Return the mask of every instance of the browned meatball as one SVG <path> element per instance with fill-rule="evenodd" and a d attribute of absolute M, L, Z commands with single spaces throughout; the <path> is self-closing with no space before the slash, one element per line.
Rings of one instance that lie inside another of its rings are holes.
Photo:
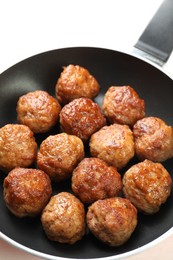
<path fill-rule="evenodd" d="M 8 124 L 1 128 L 0 129 L 0 169 L 1 169 L 8 172 L 9 171 L 16 167 L 29 167 L 36 160 L 37 150 L 37 144 L 34 137 L 33 133 L 30 129 L 30 128 L 24 125 L 14 124 Z"/>
<path fill-rule="evenodd" d="M 151 160 L 155 162 L 162 162 L 172 157 L 173 157 L 173 129 L 172 127 L 167 125 L 164 121 L 159 118 L 155 117 L 147 117 L 137 121 L 137 122 L 134 126 L 133 130 L 135 141 L 135 145 L 136 153 L 139 159 L 142 160 L 147 159 Z"/>
<path fill-rule="evenodd" d="M 20 97 L 18 101 L 16 111 L 17 109 L 17 118 L 19 123 L 26 125 L 34 132 L 37 133 L 43 133 L 49 131 L 56 123 L 59 117 L 60 110 L 61 108 L 57 100 L 50 95 L 45 91 L 40 90 L 36 90 L 38 91 L 30 92 Z"/>
<path fill-rule="evenodd" d="M 47 174 L 40 170 L 35 169 L 21 168 L 18 167 L 9 172 L 8 176 L 4 180 L 4 196 L 5 202 L 8 208 L 12 213 L 18 217 L 33 217 L 41 213 L 41 212 L 48 202 L 51 196 L 52 192 L 51 184 L 50 179 Z"/>
<path fill-rule="evenodd" d="M 117 197 L 113 198 L 108 198 L 103 200 L 99 200 L 93 203 L 89 208 L 87 214 L 87 223 L 90 230 L 98 239 L 110 246 L 119 246 L 125 243 L 130 237 L 134 231 L 136 227 L 137 223 L 137 211 L 130 201 L 124 198 Z"/>
<path fill-rule="evenodd" d="M 104 97 L 102 105 L 102 109 L 104 114 L 108 119 L 110 123 L 114 123 L 125 124 L 132 126 L 136 123 L 136 121 L 144 117 L 145 115 L 145 105 L 144 100 L 141 99 L 133 88 L 129 86 L 113 86 L 109 88 Z"/>
<path fill-rule="evenodd" d="M 61 104 L 66 104 L 74 99 L 78 98 L 83 97 L 91 98 L 92 99 L 98 95 L 100 88 L 100 87 L 96 79 L 90 74 L 88 70 L 78 65 L 73 65 L 71 64 L 66 67 L 64 67 L 63 71 L 60 76 L 58 80 L 55 88 L 56 94 L 56 96 L 58 100 Z"/>
<path fill-rule="evenodd" d="M 103 127 L 97 132 L 92 135 L 90 141 L 89 146 L 90 144 L 90 152 L 93 157 L 97 157 L 104 160 L 105 161 L 110 165 L 112 165 L 118 169 L 122 169 L 130 160 L 134 155 L 134 143 L 133 136 L 132 132 L 128 126 L 126 125 L 113 124 L 113 125 Z"/>
<path fill-rule="evenodd" d="M 73 169 L 76 167 L 79 162 L 83 159 L 85 154 L 84 151 L 84 146 L 80 138 L 77 137 L 73 135 L 69 135 L 65 133 L 60 133 L 62 134 L 53 135 L 48 137 L 42 142 L 40 146 L 40 150 L 38 151 L 37 162 L 38 167 L 47 173 L 53 181 L 57 181 L 58 182 L 66 179 L 71 177 Z"/>
<path fill-rule="evenodd" d="M 106 124 L 106 120 L 103 115 L 98 104 L 87 98 L 80 98 L 72 101 L 63 107 L 63 108 L 60 113 L 60 124 L 63 131 L 69 134 L 73 134 L 77 136 L 83 140 L 85 142 L 89 139 L 92 134 L 98 130 L 103 126 Z"/>
<path fill-rule="evenodd" d="M 149 160 L 144 161 L 132 166 L 129 170 L 127 170 L 123 177 L 123 190 L 125 197 L 129 199 L 138 209 L 147 214 L 152 214 L 158 212 L 160 208 L 161 204 L 165 203 L 171 191 L 171 187 L 172 181 L 170 175 L 161 163 L 155 163 Z"/>
<path fill-rule="evenodd" d="M 102 160 L 98 158 L 85 158 L 80 162 L 78 166 L 74 169 L 72 177 L 72 189 L 75 195 L 80 198 L 80 200 L 84 203 L 92 203 L 97 200 L 111 197 L 118 196 L 121 190 L 122 186 L 121 176 L 120 175 L 114 167 L 110 166 L 109 166 Z"/>
<path fill-rule="evenodd" d="M 48 239 L 62 243 L 73 244 L 79 240 L 81 240 L 85 233 L 85 212 L 83 204 L 73 195 L 67 192 L 62 192 L 57 195 L 53 196 L 50 201 L 45 208 L 42 213 L 41 220 L 43 228 L 48 238 Z"/>

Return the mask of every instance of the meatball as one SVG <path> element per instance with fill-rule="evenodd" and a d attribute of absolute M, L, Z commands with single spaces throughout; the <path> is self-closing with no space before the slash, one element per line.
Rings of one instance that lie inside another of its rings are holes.
<path fill-rule="evenodd" d="M 98 95 L 100 88 L 100 87 L 96 79 L 90 74 L 88 70 L 78 65 L 73 65 L 71 64 L 66 67 L 65 66 L 58 80 L 55 88 L 56 96 L 59 102 L 64 105 L 77 98 L 84 97 L 90 98 L 92 99 Z"/>
<path fill-rule="evenodd" d="M 114 124 L 109 126 L 105 126 L 91 136 L 90 143 L 89 142 L 90 148 L 90 152 L 93 157 L 97 157 L 105 161 L 110 165 L 114 166 L 115 167 L 119 170 L 126 166 L 126 165 L 134 155 L 135 151 L 134 146 L 133 134 L 129 127 L 125 125 Z"/>
<path fill-rule="evenodd" d="M 44 209 L 42 213 L 41 220 L 43 228 L 48 238 L 48 239 L 62 243 L 73 244 L 78 241 L 81 240 L 85 233 L 85 226 L 86 228 L 85 219 L 85 213 L 84 206 L 81 201 L 73 195 L 67 192 L 62 192 L 53 196 L 50 201 Z"/>
<path fill-rule="evenodd" d="M 134 231 L 136 227 L 137 223 L 137 211 L 130 201 L 124 198 L 116 197 L 114 198 L 108 198 L 103 200 L 99 200 L 95 202 L 89 207 L 86 218 L 88 226 L 90 230 L 93 234 L 96 237 L 104 243 L 108 244 L 110 246 L 119 246 L 125 243 L 130 237 Z"/>
<path fill-rule="evenodd" d="M 50 95 L 45 91 L 40 90 L 36 90 L 38 91 L 30 92 L 20 97 L 17 103 L 17 118 L 19 123 L 26 125 L 35 133 L 43 133 L 48 131 L 56 124 L 58 120 L 61 107 L 60 106 L 57 100 Z"/>
<path fill-rule="evenodd" d="M 131 168 L 126 171 L 123 177 L 123 190 L 125 197 L 129 199 L 139 210 L 147 214 L 152 214 L 158 212 L 160 208 L 161 204 L 165 203 L 170 194 L 172 182 L 170 174 L 168 172 L 161 163 L 155 163 L 151 161 L 146 159 L 144 161 L 132 166 Z"/>
<path fill-rule="evenodd" d="M 28 126 L 16 124 L 8 124 L 1 128 L 0 129 L 0 169 L 7 172 L 11 170 L 16 167 L 28 167 L 32 164 L 33 164 L 36 159 L 37 151 L 37 144 L 35 141 L 34 135 L 33 133 Z"/>
<path fill-rule="evenodd" d="M 18 167 L 9 172 L 9 173 L 5 179 L 3 184 L 4 190 L 4 198 L 7 208 L 16 216 L 21 218 L 24 217 L 33 217 L 41 213 L 41 212 L 48 202 L 50 198 L 52 193 L 52 189 L 50 179 L 46 173 L 40 170 L 35 169 L 23 168 Z"/>
<path fill-rule="evenodd" d="M 135 141 L 135 147 L 136 153 L 139 159 L 141 160 L 148 159 L 155 162 L 162 162 L 172 157 L 173 157 L 173 129 L 172 127 L 167 125 L 164 121 L 159 118 L 155 117 L 146 117 L 136 122 L 136 123 L 133 128 L 133 130 Z"/>
<path fill-rule="evenodd" d="M 110 166 L 109 166 L 102 160 L 98 158 L 85 158 L 80 162 L 78 166 L 74 169 L 72 177 L 72 189 L 75 195 L 80 198 L 80 200 L 84 203 L 92 203 L 97 200 L 111 197 L 118 196 L 121 190 L 122 186 L 121 176 L 120 175 L 114 167 Z"/>
<path fill-rule="evenodd" d="M 73 169 L 76 167 L 79 162 L 83 159 L 85 154 L 84 150 L 84 146 L 80 138 L 77 137 L 72 135 L 69 135 L 65 133 L 59 133 L 61 134 L 53 135 L 48 137 L 42 142 L 40 146 L 40 150 L 38 151 L 37 162 L 38 168 L 39 168 L 47 173 L 53 181 L 57 181 L 58 182 L 66 179 L 71 177 Z"/>
<path fill-rule="evenodd" d="M 85 142 L 89 139 L 91 135 L 102 127 L 106 124 L 106 120 L 102 113 L 98 104 L 87 98 L 80 98 L 72 101 L 63 107 L 63 108 L 60 113 L 60 123 L 62 131 L 63 131 L 69 134 L 73 134 L 77 136 L 83 140 Z"/>
<path fill-rule="evenodd" d="M 132 87 L 128 86 L 111 86 L 106 93 L 103 100 L 102 107 L 103 112 L 106 117 L 110 123 L 114 123 L 125 124 L 131 126 L 133 126 L 136 122 L 138 120 L 144 117 L 145 115 L 145 105 L 144 100 L 141 99 Z"/>

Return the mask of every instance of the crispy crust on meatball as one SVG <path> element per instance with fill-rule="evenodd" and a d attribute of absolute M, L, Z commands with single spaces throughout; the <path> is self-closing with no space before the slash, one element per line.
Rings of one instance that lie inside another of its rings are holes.
<path fill-rule="evenodd" d="M 80 200 L 84 203 L 92 203 L 97 200 L 111 197 L 118 196 L 121 190 L 122 186 L 121 176 L 114 167 L 106 165 L 108 164 L 102 160 L 98 158 L 84 158 L 78 165 L 74 170 L 73 172 L 72 179 L 72 189 L 75 195 L 80 198 Z"/>
<path fill-rule="evenodd" d="M 59 133 L 61 134 L 53 135 L 48 137 L 42 142 L 40 146 L 40 150 L 38 152 L 37 158 L 37 162 L 38 168 L 39 168 L 47 173 L 53 181 L 57 181 L 58 182 L 66 179 L 71 177 L 73 169 L 76 167 L 79 162 L 83 159 L 85 154 L 83 142 L 78 137 L 73 135 L 69 135 L 65 133 Z"/>
<path fill-rule="evenodd" d="M 134 149 L 134 143 L 133 136 L 132 132 L 128 126 L 126 125 L 125 125 L 114 124 L 109 126 L 105 126 L 91 136 L 90 143 L 89 142 L 90 148 L 90 152 L 93 157 L 97 157 L 105 161 L 110 165 L 114 166 L 118 169 L 122 169 L 130 160 L 134 155 L 135 150 Z"/>
<path fill-rule="evenodd" d="M 132 166 L 131 168 L 127 170 L 123 177 L 123 190 L 125 197 L 129 199 L 138 209 L 144 213 L 149 214 L 153 214 L 159 211 L 161 204 L 165 203 L 170 194 L 171 190 L 172 180 L 170 175 L 161 163 L 155 163 L 149 160 L 144 161 Z"/>
<path fill-rule="evenodd" d="M 14 168 L 17 167 L 28 167 L 35 162 L 37 153 L 37 144 L 35 141 L 34 135 L 33 133 L 28 126 L 16 124 L 8 124 L 6 125 L 0 129 L 0 169 L 4 171 L 8 172 Z"/>
<path fill-rule="evenodd" d="M 59 102 L 64 105 L 76 98 L 85 97 L 90 98 L 92 99 L 98 95 L 100 88 L 100 87 L 96 79 L 90 74 L 88 70 L 78 65 L 73 65 L 71 64 L 66 67 L 63 67 L 63 70 L 58 80 L 55 88 L 56 96 Z"/>
<path fill-rule="evenodd" d="M 102 109 L 104 114 L 109 121 L 110 123 L 114 123 L 125 124 L 131 126 L 133 126 L 136 122 L 138 120 L 144 117 L 145 115 L 145 104 L 144 100 L 141 99 L 133 88 L 129 86 L 111 86 L 105 94 L 102 105 Z"/>
<path fill-rule="evenodd" d="M 60 113 L 60 121 L 61 129 L 65 132 L 69 134 L 73 134 L 77 136 L 83 140 L 85 142 L 89 139 L 91 135 L 102 127 L 106 124 L 106 120 L 102 113 L 100 108 L 98 104 L 87 98 L 80 98 L 72 101 L 63 107 Z"/>
<path fill-rule="evenodd" d="M 87 218 L 87 223 L 90 230 L 96 237 L 104 243 L 108 244 L 110 246 L 119 246 L 125 243 L 130 237 L 134 231 L 136 227 L 137 223 L 137 211 L 130 201 L 124 198 L 116 197 L 114 198 L 110 198 L 102 200 L 98 200 L 91 205 L 88 210 L 86 220 Z"/>
<path fill-rule="evenodd" d="M 41 220 L 43 228 L 47 236 L 51 240 L 56 241 L 60 243 L 74 244 L 79 240 L 81 240 L 85 233 L 85 212 L 83 204 L 73 195 L 67 192 L 62 192 L 57 195 L 53 196 L 50 201 L 45 208 L 42 213 Z"/>
<path fill-rule="evenodd" d="M 45 91 L 40 90 L 36 90 L 38 91 L 30 92 L 20 97 L 17 103 L 17 118 L 19 123 L 26 125 L 35 133 L 43 133 L 48 131 L 56 124 L 58 120 L 61 107 L 60 106 L 57 100 L 50 95 Z"/>
<path fill-rule="evenodd" d="M 41 213 L 41 212 L 48 202 L 50 198 L 52 193 L 52 189 L 50 179 L 46 173 L 40 170 L 35 169 L 23 168 L 18 168 L 18 167 L 9 172 L 9 173 L 5 179 L 3 184 L 4 190 L 4 198 L 6 205 L 11 212 L 18 217 L 22 218 L 23 217 L 33 217 Z"/>
<path fill-rule="evenodd" d="M 173 157 L 173 129 L 172 127 L 167 125 L 162 119 L 155 117 L 147 117 L 137 121 L 133 128 L 133 130 L 135 141 L 135 147 L 136 153 L 139 159 L 141 160 L 148 159 L 155 162 L 162 162 L 172 157 Z"/>

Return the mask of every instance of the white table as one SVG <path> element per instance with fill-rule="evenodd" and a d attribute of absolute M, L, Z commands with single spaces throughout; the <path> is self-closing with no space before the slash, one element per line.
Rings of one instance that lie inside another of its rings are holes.
<path fill-rule="evenodd" d="M 160 0 L 104 0 L 65 0 L 61 1 L 55 0 L 32 0 L 28 1 L 18 0 L 2 0 L 0 4 L 0 23 L 1 27 L 0 34 L 0 73 L 16 63 L 28 57 L 44 51 L 60 48 L 78 46 L 87 46 L 108 48 L 131 53 L 134 45 L 148 23 L 163 0 Z M 157 245 L 138 255 L 127 258 L 126 260 L 144 260 L 148 259 L 157 260 L 165 258 L 168 260 L 173 260 L 173 235 Z M 0 239 L 0 259 L 15 260 L 35 260 L 40 258 L 33 256 L 10 245 Z M 163 68 L 168 73 L 173 76 L 173 54 Z"/>

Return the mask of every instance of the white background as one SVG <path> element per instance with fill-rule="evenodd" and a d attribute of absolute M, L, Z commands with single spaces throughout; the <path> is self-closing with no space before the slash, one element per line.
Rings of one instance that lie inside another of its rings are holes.
<path fill-rule="evenodd" d="M 0 73 L 16 63 L 28 57 L 38 53 L 54 49 L 67 47 L 80 46 L 103 47 L 121 51 L 131 53 L 134 45 L 152 17 L 162 2 L 162 0 L 89 0 L 63 0 L 59 1 L 51 0 L 47 1 L 43 0 L 32 0 L 28 1 L 20 0 L 0 0 Z M 127 258 L 125 260 L 145 260 L 149 258 L 153 260 L 166 258 L 168 260 L 173 260 L 173 235 L 157 245 L 138 255 Z M 0 240 L 0 259 L 13 260 L 32 260 L 41 259 L 15 248 Z M 173 54 L 163 68 L 165 72 L 173 76 Z"/>

